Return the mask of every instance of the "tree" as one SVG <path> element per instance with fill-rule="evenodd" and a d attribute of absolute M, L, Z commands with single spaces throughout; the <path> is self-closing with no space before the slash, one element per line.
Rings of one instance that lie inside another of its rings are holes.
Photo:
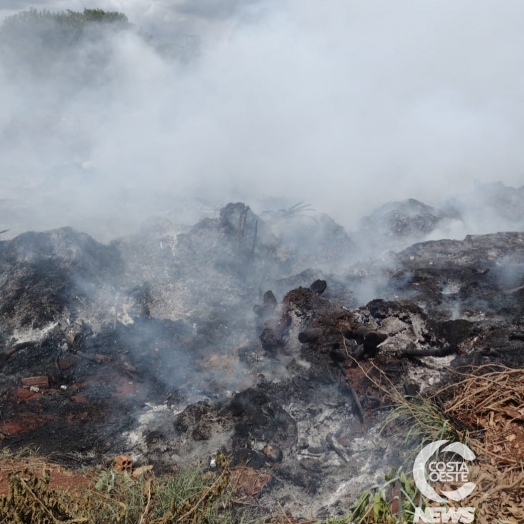
<path fill-rule="evenodd" d="M 108 35 L 133 28 L 125 14 L 117 12 L 107 12 L 100 9 L 86 9 L 82 12 L 71 11 L 53 12 L 46 10 L 39 11 L 31 7 L 28 11 L 23 11 L 6 18 L 0 28 L 0 44 L 4 56 L 14 65 L 18 66 L 29 65 L 37 67 L 43 63 L 47 65 L 54 60 L 59 60 L 65 55 L 70 54 L 83 43 L 101 41 Z"/>

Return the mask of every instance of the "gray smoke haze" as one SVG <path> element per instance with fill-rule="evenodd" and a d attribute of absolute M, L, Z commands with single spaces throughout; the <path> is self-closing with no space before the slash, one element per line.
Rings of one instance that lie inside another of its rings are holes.
<path fill-rule="evenodd" d="M 37 77 L 0 70 L 1 195 L 6 210 L 1 215 L 1 227 L 42 229 L 70 224 L 103 239 L 129 231 L 150 215 L 190 217 L 194 198 L 200 199 L 199 210 L 241 199 L 260 212 L 272 197 L 291 204 L 306 200 L 350 229 L 355 229 L 358 219 L 386 201 L 415 197 L 435 206 L 450 197 L 467 195 L 474 181 L 500 181 L 513 186 L 522 186 L 524 123 L 523 85 L 524 9 L 522 2 L 452 1 L 361 2 L 293 0 L 209 1 L 39 1 L 30 3 L 2 1 L 1 18 L 27 7 L 80 10 L 93 7 L 126 12 L 131 22 L 153 37 L 150 42 L 132 32 L 118 33 L 97 50 L 98 42 L 85 49 L 85 58 L 104 55 L 103 64 L 83 65 L 77 75 L 71 63 L 49 64 L 50 75 L 40 82 Z M 169 60 L 156 49 L 170 41 L 182 59 Z M 103 68 L 103 74 L 93 75 L 91 68 Z"/>

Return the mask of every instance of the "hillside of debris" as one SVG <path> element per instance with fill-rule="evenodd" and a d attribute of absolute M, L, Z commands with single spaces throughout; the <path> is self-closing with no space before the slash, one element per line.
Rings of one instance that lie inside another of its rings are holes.
<path fill-rule="evenodd" d="M 366 260 L 358 250 L 359 237 L 352 238 L 327 215 L 311 221 L 287 210 L 258 216 L 244 203 L 231 203 L 221 209 L 219 215 L 183 229 L 167 220 L 152 221 L 136 234 L 104 244 L 70 228 L 26 233 L 0 243 L 0 321 L 3 350 L 0 354 L 1 444 L 14 450 L 34 444 L 64 465 L 94 464 L 124 453 L 161 471 L 177 466 L 185 468 L 200 462 L 211 468 L 220 450 L 227 455 L 231 467 L 267 474 L 267 482 L 260 489 L 261 501 L 270 507 L 278 501 L 286 511 L 307 519 L 343 513 L 361 491 L 384 477 L 388 468 L 401 463 L 404 451 L 380 430 L 390 408 L 385 388 L 395 388 L 410 396 L 425 395 L 450 378 L 453 369 L 496 363 L 514 368 L 523 366 L 524 232 L 469 235 L 461 240 L 425 241 Z M 419 216 L 436 216 L 428 206 L 408 201 L 414 222 L 400 230 L 400 236 L 421 224 Z M 383 208 L 378 214 L 399 220 L 397 212 Z"/>

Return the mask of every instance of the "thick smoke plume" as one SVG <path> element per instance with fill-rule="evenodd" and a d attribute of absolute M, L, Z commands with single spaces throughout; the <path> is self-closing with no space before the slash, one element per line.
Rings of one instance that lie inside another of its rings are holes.
<path fill-rule="evenodd" d="M 60 53 L 39 53 L 38 35 L 14 55 L 3 48 L 0 81 L 1 171 L 3 203 L 0 225 L 13 231 L 71 225 L 106 239 L 132 230 L 144 219 L 154 214 L 188 222 L 229 200 L 245 200 L 260 212 L 276 196 L 286 205 L 306 200 L 350 229 L 356 229 L 358 219 L 386 201 L 414 197 L 436 206 L 454 195 L 477 203 L 476 193 L 468 197 L 472 182 L 497 180 L 519 187 L 524 160 L 520 145 L 523 139 L 522 68 L 524 6 L 515 0 L 496 5 L 486 1 L 373 2 L 307 1 L 169 1 L 128 3 L 111 0 L 78 2 L 44 0 L 30 5 L 53 10 L 95 8 L 125 12 L 136 28 L 88 38 Z M 25 7 L 22 2 L 3 3 L 0 13 L 4 18 Z M 442 235 L 459 236 L 465 232 L 451 228 Z M 492 220 L 479 229 L 498 229 Z"/>

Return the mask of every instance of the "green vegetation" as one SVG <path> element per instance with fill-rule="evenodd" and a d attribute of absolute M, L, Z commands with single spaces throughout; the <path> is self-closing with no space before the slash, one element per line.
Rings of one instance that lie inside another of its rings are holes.
<path fill-rule="evenodd" d="M 423 504 L 418 490 L 413 480 L 409 478 L 400 469 L 397 471 L 393 470 L 392 474 L 386 476 L 384 483 L 373 487 L 361 493 L 351 508 L 348 521 L 353 523 L 386 524 L 412 522 L 414 514 L 418 504 Z"/>
<path fill-rule="evenodd" d="M 373 370 L 379 375 L 375 377 L 361 367 L 364 374 L 384 396 L 390 404 L 391 411 L 382 424 L 382 433 L 387 433 L 388 437 L 396 441 L 398 448 L 407 450 L 403 460 L 403 466 L 397 469 L 393 468 L 391 473 L 385 476 L 384 482 L 376 485 L 361 493 L 351 508 L 345 522 L 360 524 L 381 524 L 412 523 L 417 507 L 424 511 L 427 502 L 418 489 L 413 479 L 412 468 L 416 454 L 428 443 L 443 440 L 471 445 L 470 436 L 467 429 L 441 407 L 443 401 L 438 399 L 438 394 L 431 398 L 407 396 L 393 384 L 382 370 L 373 365 Z M 454 393 L 460 397 L 459 390 Z"/>
<path fill-rule="evenodd" d="M 153 477 L 149 472 L 134 479 L 126 474 L 119 474 L 112 471 L 103 471 L 94 489 L 82 494 L 50 488 L 50 474 L 45 469 L 42 475 L 37 476 L 27 470 L 11 473 L 9 477 L 10 487 L 8 496 L 0 498 L 0 523 L 15 522 L 21 524 L 63 524 L 67 523 L 106 524 L 114 523 L 131 524 L 229 524 L 241 522 L 246 512 L 233 511 L 231 500 L 230 473 L 227 461 L 222 454 L 216 457 L 221 470 L 216 473 L 205 473 L 199 468 L 184 471 L 172 476 Z"/>
<path fill-rule="evenodd" d="M 347 520 L 352 523 L 361 524 L 379 524 L 412 523 L 417 506 L 425 510 L 426 502 L 416 486 L 412 476 L 411 469 L 416 453 L 427 443 L 442 440 L 469 444 L 468 432 L 460 432 L 449 417 L 438 406 L 427 399 L 420 397 L 405 398 L 396 390 L 394 394 L 395 406 L 384 422 L 383 431 L 390 431 L 398 441 L 399 448 L 409 449 L 404 461 L 407 474 L 400 468 L 387 475 L 384 481 L 361 493 L 351 508 Z"/>
<path fill-rule="evenodd" d="M 130 30 L 134 27 L 123 13 L 115 12 L 108 12 L 98 9 L 86 9 L 82 12 L 67 11 L 53 12 L 46 10 L 40 11 L 32 8 L 6 18 L 0 28 L 0 60 L 10 78 L 18 78 L 30 86 L 37 85 L 39 81 L 48 79 L 54 82 L 58 81 L 71 80 L 69 88 L 75 90 L 81 85 L 95 81 L 110 63 L 112 46 L 107 44 L 113 35 Z"/>
<path fill-rule="evenodd" d="M 0 44 L 12 47 L 23 43 L 23 39 L 29 38 L 34 43 L 38 42 L 47 50 L 63 50 L 78 43 L 86 36 L 98 36 L 109 29 L 118 31 L 132 27 L 125 14 L 117 12 L 106 12 L 100 9 L 84 9 L 83 13 L 71 11 L 53 12 L 46 10 L 41 11 L 31 8 L 30 10 L 21 12 L 6 18 L 0 28 Z"/>
<path fill-rule="evenodd" d="M 405 457 L 406 474 L 401 466 L 398 470 L 392 469 L 391 474 L 386 475 L 383 484 L 378 484 L 362 492 L 351 508 L 348 518 L 349 522 L 360 524 L 381 524 L 408 523 L 412 522 L 417 507 L 425 508 L 425 503 L 412 477 L 410 468 L 417 452 L 427 443 L 443 439 L 463 442 L 465 438 L 464 434 L 459 433 L 444 412 L 434 404 L 427 400 L 420 397 L 414 398 L 405 398 L 398 391 L 394 390 L 394 398 L 395 406 L 384 422 L 383 431 L 393 431 L 393 437 L 399 441 L 399 448 L 403 447 L 411 450 Z"/>
<path fill-rule="evenodd" d="M 417 445 L 414 452 L 428 443 L 440 440 L 448 440 L 452 442 L 461 442 L 468 445 L 469 441 L 469 435 L 467 431 L 460 431 L 455 423 L 435 404 L 426 399 L 420 397 L 401 400 L 386 419 L 384 425 L 384 430 L 387 426 L 394 425 L 397 433 L 401 436 L 403 446 Z M 409 455 L 408 460 L 412 462 L 413 455 Z"/>

